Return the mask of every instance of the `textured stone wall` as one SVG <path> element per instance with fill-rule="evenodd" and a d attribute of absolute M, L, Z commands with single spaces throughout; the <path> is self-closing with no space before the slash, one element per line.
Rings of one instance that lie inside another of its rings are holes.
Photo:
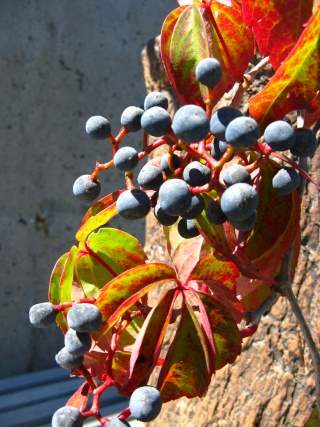
<path fill-rule="evenodd" d="M 1 320 L 0 373 L 2 377 L 55 365 L 54 355 L 63 344 L 63 337 L 55 326 L 46 330 L 37 330 L 28 324 L 28 309 L 35 303 L 47 300 L 47 289 L 50 273 L 58 257 L 69 249 L 75 241 L 74 236 L 81 219 L 88 207 L 72 196 L 72 184 L 78 176 L 92 171 L 96 161 L 108 161 L 112 152 L 108 143 L 90 139 L 84 132 L 84 124 L 89 117 L 96 114 L 108 117 L 116 135 L 121 113 L 129 105 L 143 105 L 145 89 L 140 56 L 142 48 L 148 40 L 159 33 L 165 16 L 178 5 L 175 0 L 123 0 L 119 2 L 108 0 L 29 0 L 0 1 L 0 21 L 1 33 L 0 44 L 1 144 L 0 167 L 1 172 L 0 253 L 0 316 Z M 101 175 L 102 191 L 106 195 L 115 188 L 124 188 L 123 175 L 112 170 Z M 126 223 L 117 220 L 113 223 L 144 240 L 144 221 Z M 141 133 L 127 137 L 127 142 L 136 146 L 141 142 Z"/>

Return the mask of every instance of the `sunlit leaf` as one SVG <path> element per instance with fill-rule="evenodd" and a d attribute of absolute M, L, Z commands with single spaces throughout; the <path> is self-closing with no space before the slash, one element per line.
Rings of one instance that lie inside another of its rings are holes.
<path fill-rule="evenodd" d="M 74 269 L 75 259 L 78 252 L 78 248 L 74 245 L 69 252 L 61 256 L 55 265 L 51 274 L 49 285 L 48 299 L 52 304 L 57 305 L 63 302 L 68 302 L 72 301 L 72 287 L 74 275 Z M 64 312 L 59 312 L 56 317 L 57 323 L 64 333 L 68 329 Z"/>
<path fill-rule="evenodd" d="M 130 362 L 130 366 L 127 373 L 127 377 L 124 385 L 127 390 L 132 391 L 139 386 L 146 380 L 147 380 L 152 370 L 156 365 L 158 359 L 167 328 L 171 319 L 174 303 L 179 291 L 174 289 L 167 292 L 153 308 L 146 319 L 141 329 L 133 348 Z"/>
<path fill-rule="evenodd" d="M 242 0 L 242 7 L 245 21 L 248 26 L 252 27 L 260 52 L 264 56 L 269 56 L 270 63 L 276 71 L 295 45 L 301 34 L 306 23 L 312 15 L 313 0 L 269 0 L 266 2 L 258 2 L 255 0 Z"/>
<path fill-rule="evenodd" d="M 223 77 L 219 84 L 212 89 L 211 97 L 213 102 L 217 102 L 225 92 L 229 91 L 235 82 L 241 79 L 242 75 L 253 55 L 253 38 L 251 30 L 244 25 L 241 8 L 234 1 L 230 7 L 220 2 L 212 2 L 210 9 L 201 5 L 194 4 L 176 9 L 165 19 L 161 34 L 161 53 L 167 75 L 177 94 L 182 104 L 194 103 L 203 106 L 208 97 L 208 89 L 200 84 L 195 77 L 195 66 L 203 59 L 207 57 L 215 57 L 220 61 L 223 71 Z"/>
<path fill-rule="evenodd" d="M 160 391 L 164 402 L 176 399 L 185 396 L 190 398 L 198 396 L 202 397 L 209 386 L 212 373 L 210 370 L 210 355 L 208 350 L 205 336 L 193 311 L 185 299 L 182 306 L 181 319 L 173 340 L 170 346 L 163 366 L 159 375 L 157 387 Z"/>
<path fill-rule="evenodd" d="M 315 112 L 320 110 L 320 24 L 320 8 L 310 19 L 306 27 L 295 46 L 286 59 L 266 86 L 256 95 L 249 99 L 250 107 L 250 114 L 259 124 L 260 130 L 263 131 L 267 125 L 273 121 L 281 119 L 289 112 L 295 110 L 304 109 L 310 113 Z"/>
<path fill-rule="evenodd" d="M 71 406 L 76 408 L 80 411 L 84 411 L 86 407 L 88 400 L 89 396 L 88 395 L 90 391 L 90 387 L 88 383 L 86 382 L 85 381 L 71 397 L 68 401 L 65 406 Z"/>
<path fill-rule="evenodd" d="M 152 289 L 160 284 L 167 281 L 176 280 L 176 274 L 172 267 L 165 264 L 157 263 L 151 263 L 135 267 L 121 274 L 107 284 L 102 290 L 95 304 L 100 309 L 103 320 L 103 328 L 95 336 L 98 341 L 100 336 L 115 324 L 115 323 L 135 302 Z"/>
<path fill-rule="evenodd" d="M 88 211 L 83 218 L 80 228 L 76 234 L 76 239 L 81 242 L 85 241 L 87 237 L 91 232 L 104 225 L 112 218 L 118 213 L 116 207 L 116 201 L 120 195 L 124 190 L 113 193 L 103 198 L 93 205 Z"/>
<path fill-rule="evenodd" d="M 235 321 L 227 308 L 216 299 L 216 298 L 201 292 L 197 292 L 204 305 L 209 318 L 213 336 L 216 352 L 216 370 L 220 369 L 228 363 L 233 363 L 236 358 L 241 352 L 241 338 L 239 330 Z"/>

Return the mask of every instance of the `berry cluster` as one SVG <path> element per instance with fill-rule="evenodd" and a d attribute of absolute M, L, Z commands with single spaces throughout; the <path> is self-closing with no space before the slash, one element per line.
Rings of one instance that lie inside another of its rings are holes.
<path fill-rule="evenodd" d="M 112 137 L 110 124 L 107 119 L 100 116 L 91 117 L 86 124 L 86 132 L 95 139 L 108 138 L 113 146 L 113 159 L 105 164 L 98 164 L 91 175 L 84 175 L 77 179 L 74 185 L 74 194 L 82 200 L 92 201 L 100 194 L 99 172 L 113 166 L 126 174 L 127 189 L 119 197 L 116 204 L 118 213 L 125 219 L 132 220 L 145 217 L 152 208 L 155 216 L 162 225 L 169 226 L 178 221 L 178 231 L 183 238 L 191 238 L 198 235 L 199 231 L 194 220 L 204 211 L 210 224 L 219 225 L 227 221 L 235 229 L 241 232 L 251 231 L 258 219 L 257 209 L 259 198 L 255 181 L 260 162 L 272 156 L 285 160 L 285 155 L 278 153 L 289 149 L 292 155 L 302 157 L 312 156 L 317 148 L 315 133 L 306 128 L 293 129 L 286 120 L 279 120 L 272 123 L 265 129 L 263 143 L 258 124 L 253 118 L 243 115 L 239 109 L 229 106 L 221 107 L 213 113 L 209 101 L 206 110 L 196 105 L 183 105 L 171 118 L 167 110 L 169 101 L 161 92 L 152 92 L 145 98 L 144 109 L 132 106 L 125 109 L 121 117 L 121 129 L 117 137 Z M 287 166 L 281 167 L 279 163 L 271 184 L 273 189 L 279 195 L 288 195 L 299 186 L 300 176 L 295 168 Z M 202 85 L 212 88 L 221 80 L 222 71 L 219 61 L 213 58 L 205 58 L 196 66 L 196 77 Z M 168 153 L 162 157 L 151 160 L 142 169 L 137 178 L 139 189 L 133 183 L 133 171 L 141 160 L 157 147 L 167 144 Z M 138 132 L 141 128 L 145 135 L 143 149 L 140 153 L 130 146 L 119 147 L 120 141 L 130 132 Z M 160 139 L 150 145 L 147 144 L 147 135 Z M 202 194 L 206 194 L 213 200 L 206 205 Z"/>

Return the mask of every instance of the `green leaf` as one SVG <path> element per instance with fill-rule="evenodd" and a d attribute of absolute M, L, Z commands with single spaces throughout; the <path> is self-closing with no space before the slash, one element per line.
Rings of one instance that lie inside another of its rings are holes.
<path fill-rule="evenodd" d="M 306 27 L 295 46 L 286 59 L 266 86 L 256 95 L 249 99 L 250 107 L 250 114 L 259 124 L 259 128 L 262 133 L 268 124 L 276 120 L 282 119 L 290 111 L 304 109 L 309 113 L 320 111 L 320 92 L 319 88 L 320 74 L 320 9 L 318 9 L 308 22 Z"/>
<path fill-rule="evenodd" d="M 176 399 L 185 396 L 189 398 L 196 397 L 202 397 L 208 388 L 213 371 L 210 361 L 210 354 L 208 350 L 205 336 L 194 313 L 188 302 L 184 298 L 182 306 L 181 319 L 173 340 L 170 346 L 161 370 L 159 376 L 157 387 L 160 391 L 164 402 Z"/>
<path fill-rule="evenodd" d="M 295 45 L 304 28 L 304 26 L 311 16 L 313 4 L 313 0 L 270 0 L 262 2 L 258 2 L 255 0 L 242 0 L 242 7 L 245 21 L 248 26 L 252 27 L 260 52 L 264 56 L 269 56 L 270 62 L 276 71 Z"/>
<path fill-rule="evenodd" d="M 165 294 L 149 313 L 142 327 L 134 345 L 132 351 L 130 366 L 128 370 L 126 379 L 124 386 L 127 390 L 132 391 L 147 381 L 150 374 L 155 366 L 160 355 L 160 352 L 167 328 L 171 319 L 174 303 L 179 293 L 178 289 L 172 289 Z"/>
<path fill-rule="evenodd" d="M 304 427 L 320 427 L 319 416 L 318 406 L 316 405 L 313 409 L 309 419 L 305 425 Z"/>
<path fill-rule="evenodd" d="M 161 34 L 161 52 L 162 58 L 168 78 L 175 90 L 182 104 L 194 103 L 203 107 L 208 98 L 208 89 L 197 81 L 195 74 L 196 65 L 203 59 L 209 57 L 215 57 L 220 61 L 223 71 L 222 79 L 210 92 L 210 98 L 213 103 L 217 102 L 225 92 L 229 91 L 235 82 L 241 79 L 244 72 L 253 56 L 253 35 L 243 22 L 242 11 L 238 4 L 232 2 L 232 7 L 213 1 L 210 9 L 195 3 L 189 6 L 183 6 L 173 11 L 165 20 Z"/>
<path fill-rule="evenodd" d="M 63 302 L 68 302 L 72 301 L 72 289 L 74 274 L 74 269 L 75 259 L 78 252 L 78 248 L 74 245 L 69 252 L 61 256 L 56 263 L 51 274 L 49 285 L 48 299 L 52 304 L 57 305 Z M 57 323 L 64 333 L 67 331 L 68 327 L 67 328 L 66 318 L 63 312 L 59 312 L 56 318 Z"/>
<path fill-rule="evenodd" d="M 227 308 L 214 297 L 202 292 L 197 292 L 203 303 L 209 319 L 216 351 L 216 370 L 220 369 L 228 363 L 232 364 L 241 352 L 241 339 L 240 332 L 235 321 Z"/>
<path fill-rule="evenodd" d="M 86 243 L 86 250 L 81 253 L 77 260 L 76 268 L 78 280 L 80 282 L 87 297 L 92 296 L 97 298 L 102 287 L 119 274 L 138 265 L 142 264 L 146 261 L 147 257 L 140 243 L 136 238 L 125 232 L 117 229 L 109 228 L 102 228 L 96 233 L 91 233 Z"/>
<path fill-rule="evenodd" d="M 76 239 L 80 242 L 84 242 L 89 234 L 96 229 L 104 225 L 112 218 L 118 213 L 116 207 L 116 201 L 120 195 L 124 190 L 113 193 L 105 197 L 100 200 L 89 209 L 82 220 L 80 228 L 76 234 Z"/>
<path fill-rule="evenodd" d="M 151 263 L 138 266 L 124 272 L 109 282 L 102 290 L 95 304 L 100 309 L 103 320 L 103 328 L 94 335 L 99 344 L 100 337 L 112 327 L 122 315 L 142 297 L 155 287 L 162 283 L 173 280 L 176 281 L 176 274 L 172 267 L 165 264 L 157 263 Z"/>

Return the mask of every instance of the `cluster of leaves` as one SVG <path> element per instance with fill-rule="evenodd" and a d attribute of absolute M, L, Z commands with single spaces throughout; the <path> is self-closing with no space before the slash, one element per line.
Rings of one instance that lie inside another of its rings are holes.
<path fill-rule="evenodd" d="M 205 211 L 195 219 L 201 235 L 187 241 L 179 235 L 176 224 L 164 228 L 168 251 L 173 267 L 163 263 L 149 262 L 141 245 L 134 237 L 120 230 L 104 227 L 117 213 L 116 202 L 123 189 L 104 197 L 92 206 L 85 215 L 76 236 L 79 243 L 57 261 L 52 273 L 49 288 L 49 301 L 56 306 L 66 303 L 91 298 L 102 313 L 103 326 L 93 334 L 95 345 L 92 351 L 86 355 L 84 364 L 87 374 L 76 370 L 75 374 L 94 377 L 106 386 L 114 385 L 120 393 L 129 396 L 136 388 L 147 384 L 154 369 L 159 368 L 157 384 L 164 402 L 186 396 L 190 398 L 204 395 L 216 370 L 234 361 L 241 352 L 242 338 L 255 331 L 249 327 L 240 331 L 239 325 L 245 313 L 253 311 L 273 292 L 283 256 L 294 243 L 295 247 L 292 274 L 298 258 L 300 203 L 297 191 L 285 196 L 277 195 L 271 188 L 271 181 L 278 167 L 271 159 L 265 159 L 255 171 L 255 185 L 259 194 L 258 221 L 253 230 L 245 233 L 235 233 L 228 222 L 214 226 L 206 219 Z M 320 93 L 319 88 L 320 66 L 320 11 L 311 0 L 297 1 L 279 0 L 256 2 L 252 0 L 233 1 L 229 0 L 201 1 L 183 1 L 165 20 L 161 35 L 161 53 L 167 75 L 182 104 L 196 104 L 206 109 L 209 115 L 222 96 L 231 89 L 235 83 L 240 83 L 257 46 L 263 56 L 269 55 L 275 74 L 261 92 L 250 99 L 250 115 L 258 122 L 261 131 L 271 122 L 282 118 L 291 111 L 305 109 L 306 123 L 311 124 L 320 116 Z M 219 85 L 209 89 L 199 83 L 195 77 L 195 66 L 205 57 L 216 57 L 223 67 L 223 76 Z M 67 403 L 83 411 L 96 382 L 86 383 Z M 66 310 L 60 310 L 56 320 L 63 333 L 67 331 Z M 163 292 L 152 307 L 148 303 L 153 290 L 160 285 Z M 213 190 L 203 195 L 207 206 L 217 195 Z M 169 347 L 164 354 L 163 344 L 170 330 L 172 333 Z M 247 161 L 250 165 L 256 161 L 255 153 L 251 152 Z"/>

